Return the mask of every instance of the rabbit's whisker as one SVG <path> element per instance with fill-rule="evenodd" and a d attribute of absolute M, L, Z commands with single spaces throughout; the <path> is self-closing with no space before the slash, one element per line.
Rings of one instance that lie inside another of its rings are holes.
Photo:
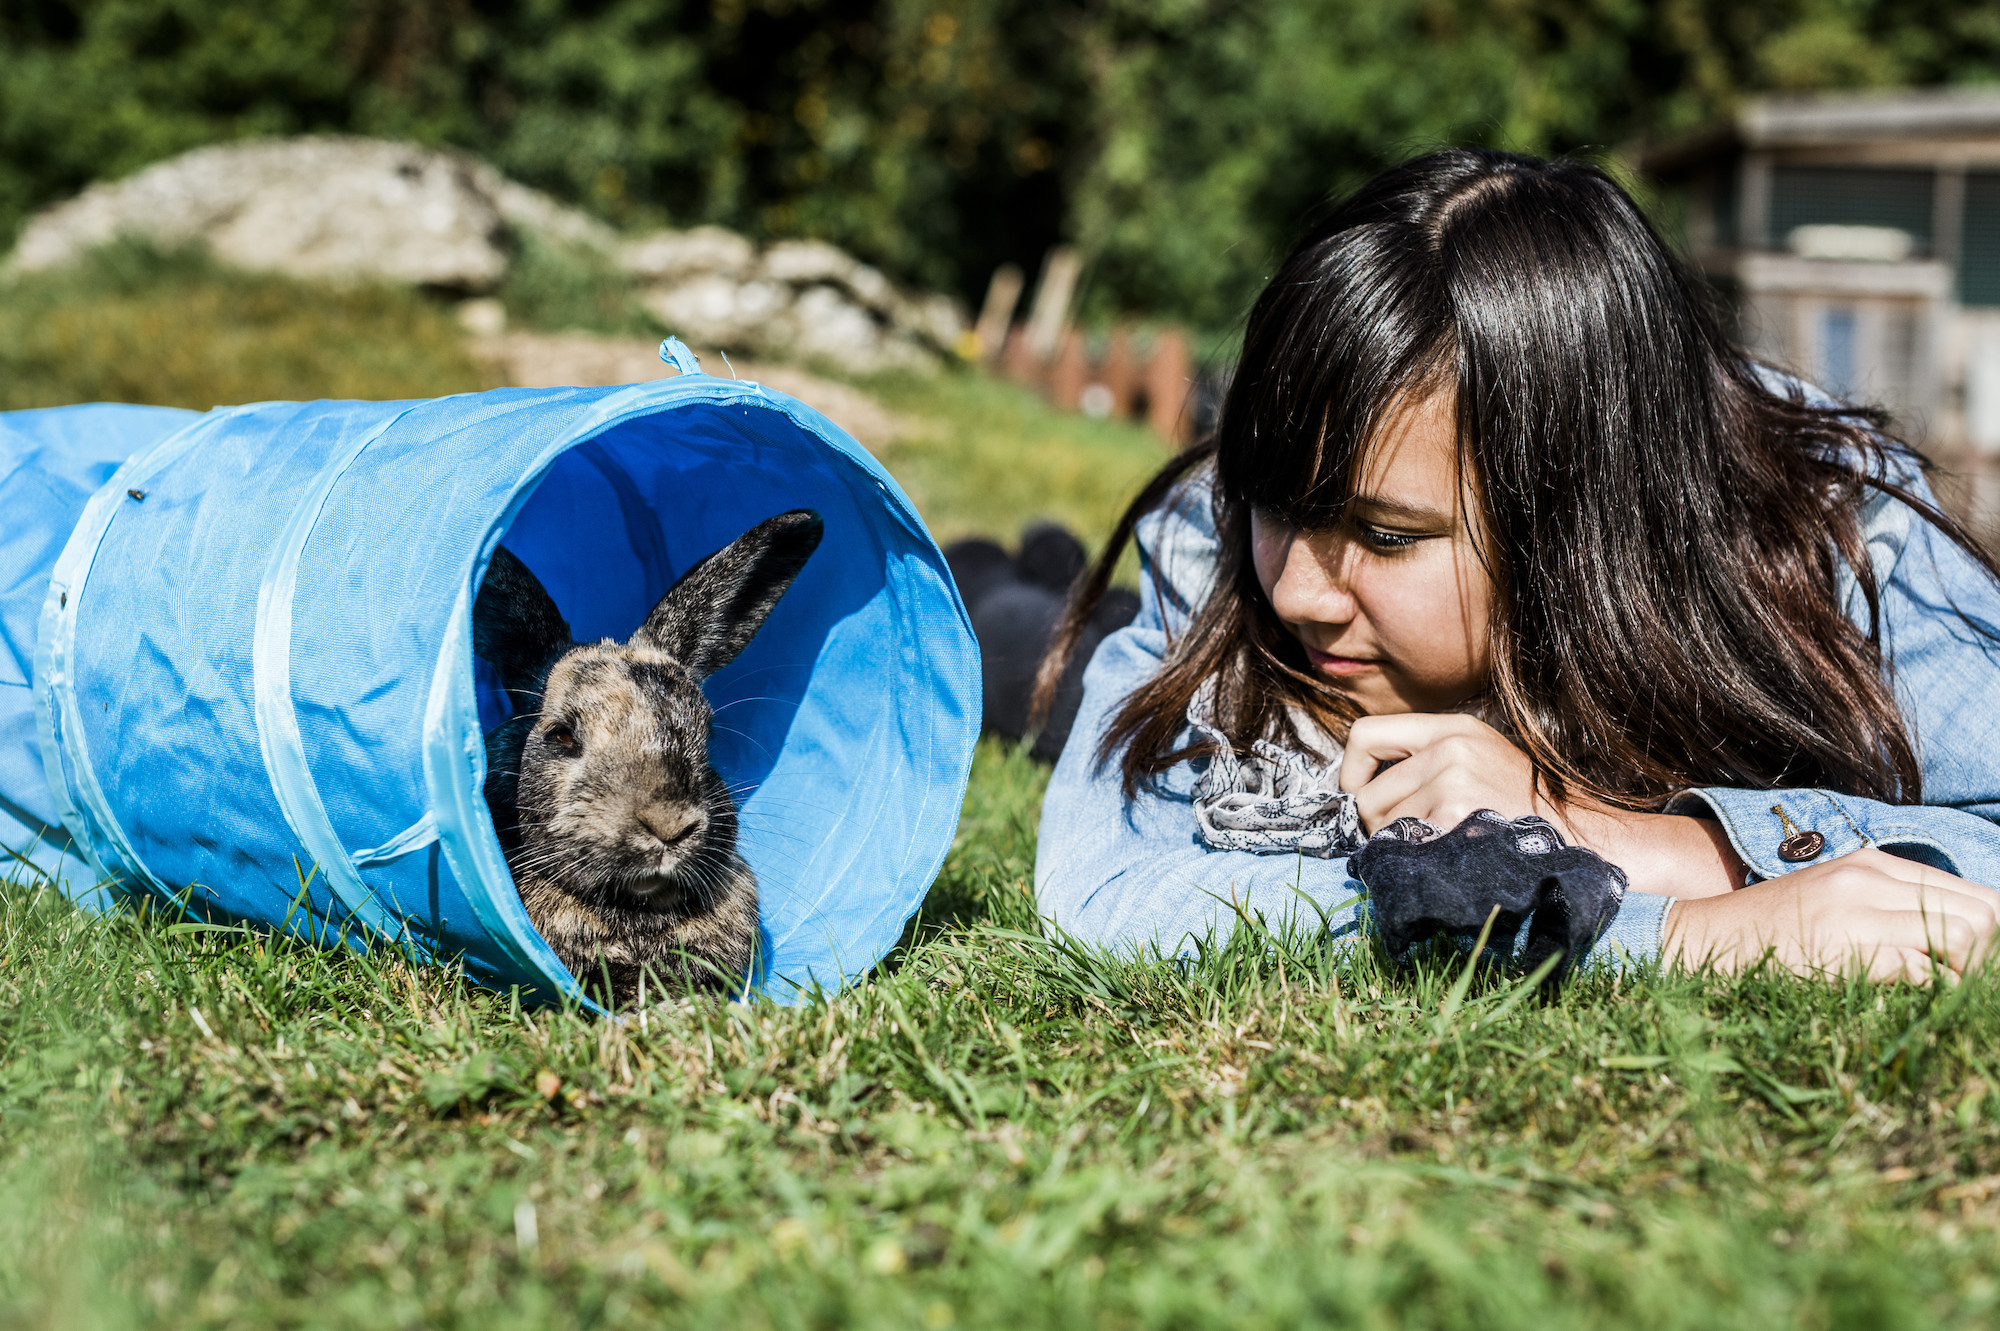
<path fill-rule="evenodd" d="M 733 699 L 719 707 L 714 708 L 714 714 L 718 715 L 730 708 L 752 702 L 769 701 L 783 703 L 791 700 L 773 695 L 760 695 Z"/>

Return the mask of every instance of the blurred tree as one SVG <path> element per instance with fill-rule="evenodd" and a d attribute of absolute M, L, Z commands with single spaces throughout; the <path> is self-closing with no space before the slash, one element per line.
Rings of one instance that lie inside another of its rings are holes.
<path fill-rule="evenodd" d="M 625 224 L 720 222 L 758 236 L 814 236 L 835 242 L 909 280 L 975 293 L 1000 261 L 1032 261 L 1061 236 L 1065 198 L 1057 166 L 1071 158 L 1086 94 L 1072 33 L 1036 17 L 1028 0 L 611 0 L 586 5 L 533 0 L 0 0 L 0 243 L 37 206 L 200 143 L 258 135 L 344 131 L 463 146 L 516 176 Z"/>
<path fill-rule="evenodd" d="M 344 121 L 354 78 L 335 58 L 343 24 L 337 8 L 301 0 L 0 0 L 0 238 L 9 238 L 27 211 L 102 177 L 122 175 L 156 159 L 217 139 L 338 126 Z"/>
<path fill-rule="evenodd" d="M 1094 264 L 1086 303 L 1096 311 L 1166 311 L 1216 329 L 1240 313 L 1275 259 L 1316 208 L 1393 160 L 1448 142 L 1542 153 L 1603 151 L 1639 136 L 1685 131 L 1723 114 L 1745 93 L 2000 79 L 2000 8 L 1987 0 L 1512 0 L 1103 0 L 1087 25 L 1093 135 L 1073 173 L 1068 226 Z"/>
<path fill-rule="evenodd" d="M 724 223 L 758 237 L 824 237 L 906 278 L 976 298 L 997 262 L 1033 264 L 1059 238 L 1077 241 L 1091 261 L 1087 308 L 1229 324 L 1289 236 L 1329 195 L 1415 149 L 1449 141 L 1567 152 L 1695 126 L 1751 91 L 2000 80 L 2000 9 L 1988 0 L 1329 0 L 0 0 L 0 244 L 34 207 L 193 145 L 251 135 L 348 131 L 464 146 L 514 175 L 626 225 Z"/>

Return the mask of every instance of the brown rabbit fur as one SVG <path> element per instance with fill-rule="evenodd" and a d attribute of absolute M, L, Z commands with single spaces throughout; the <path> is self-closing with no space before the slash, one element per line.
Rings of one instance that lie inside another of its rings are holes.
<path fill-rule="evenodd" d="M 474 651 L 495 667 L 517 711 L 487 738 L 486 799 L 523 904 L 537 930 L 580 982 L 606 1002 L 630 1003 L 641 990 L 740 988 L 753 962 L 759 928 L 755 875 L 736 850 L 737 810 L 727 786 L 707 760 L 712 715 L 700 682 L 746 647 L 815 549 L 824 529 L 818 514 L 801 509 L 769 519 L 686 572 L 627 641 L 577 644 L 549 593 L 516 556 L 496 548 L 474 609 Z"/>

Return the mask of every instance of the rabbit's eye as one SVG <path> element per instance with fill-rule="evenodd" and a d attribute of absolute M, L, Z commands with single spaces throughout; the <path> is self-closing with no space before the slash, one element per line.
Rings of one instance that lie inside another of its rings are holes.
<path fill-rule="evenodd" d="M 548 743 L 554 747 L 572 753 L 580 749 L 580 742 L 571 727 L 565 724 L 557 724 L 548 730 L 545 737 Z"/>

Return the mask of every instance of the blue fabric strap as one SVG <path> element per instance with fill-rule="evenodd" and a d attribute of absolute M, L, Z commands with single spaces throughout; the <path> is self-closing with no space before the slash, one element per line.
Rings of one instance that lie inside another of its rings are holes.
<path fill-rule="evenodd" d="M 308 763 L 291 690 L 291 648 L 294 606 L 300 559 L 334 486 L 366 449 L 408 414 L 407 410 L 390 417 L 346 446 L 324 469 L 288 519 L 259 587 L 252 653 L 256 729 L 270 785 L 288 824 L 354 922 L 381 939 L 408 943 L 423 956 L 429 949 L 408 929 L 394 903 L 384 904 L 361 878 L 330 821 Z"/>
<path fill-rule="evenodd" d="M 678 338 L 668 337 L 660 343 L 659 356 L 662 361 L 674 365 L 682 375 L 691 375 L 703 373 L 698 359 L 689 347 Z"/>
<path fill-rule="evenodd" d="M 434 844 L 439 838 L 434 812 L 427 812 L 422 818 L 380 846 L 355 852 L 350 859 L 358 869 L 388 863 Z"/>

